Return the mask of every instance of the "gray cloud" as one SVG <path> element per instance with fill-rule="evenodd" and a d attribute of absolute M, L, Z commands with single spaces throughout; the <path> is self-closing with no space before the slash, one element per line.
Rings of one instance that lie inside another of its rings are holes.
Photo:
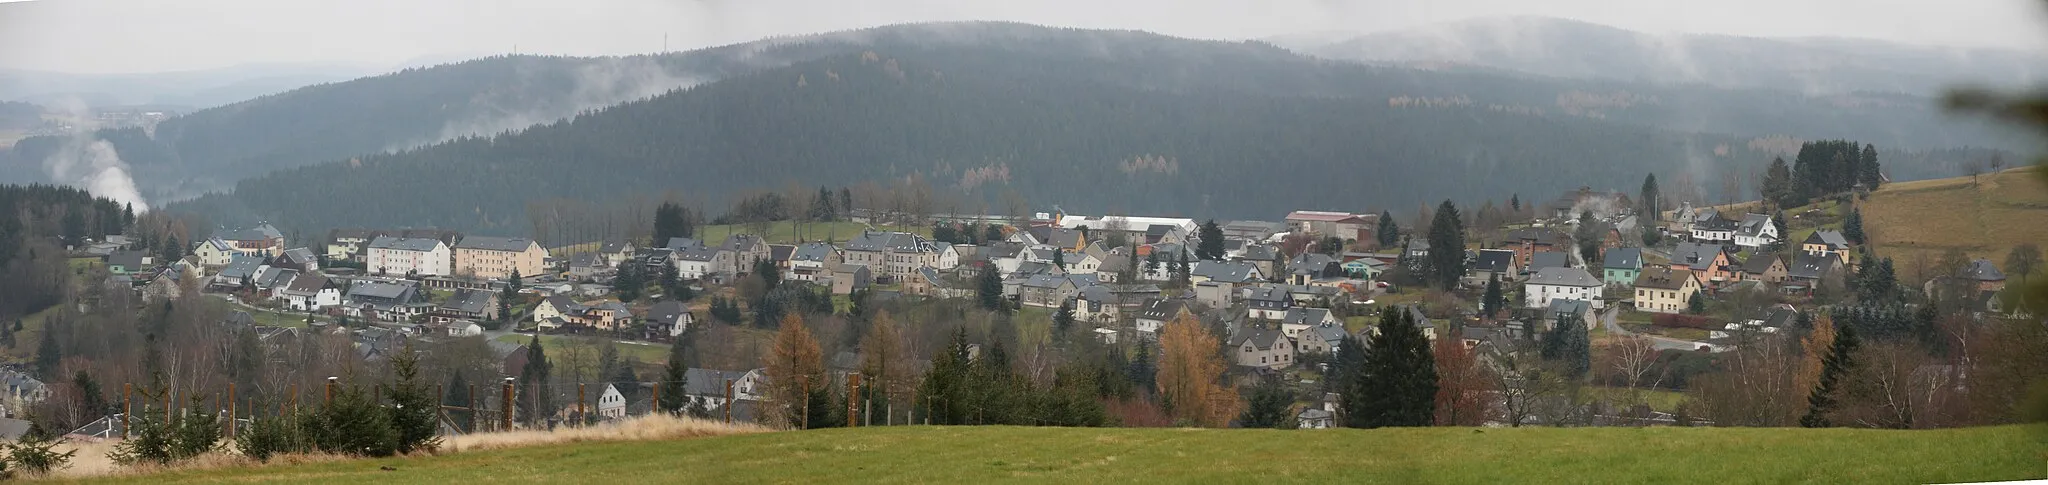
<path fill-rule="evenodd" d="M 1040 0 L 1024 2 L 929 0 L 691 0 L 669 1 L 633 0 L 360 0 L 347 2 L 219 0 L 164 2 L 133 0 L 81 0 L 0 4 L 0 68 L 82 72 L 157 72 L 279 62 L 347 64 L 387 69 L 417 62 L 512 52 L 578 55 L 632 54 L 681 49 L 896 23 L 955 20 L 1004 20 L 1074 27 L 1136 29 L 1188 37 L 1238 39 L 1310 32 L 1363 32 L 1406 28 L 1473 17 L 1504 15 L 1537 15 L 1563 17 L 1657 33 L 1687 32 L 1779 37 L 1835 36 L 1883 39 L 1907 43 L 2048 50 L 2048 17 L 2030 0 L 1925 1 L 1921 0 L 1726 0 L 1718 2 L 1686 2 L 1671 0 L 1434 0 Z"/>

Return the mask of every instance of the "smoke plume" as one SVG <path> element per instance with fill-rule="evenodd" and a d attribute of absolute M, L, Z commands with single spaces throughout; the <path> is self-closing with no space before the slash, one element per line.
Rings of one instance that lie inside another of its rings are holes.
<path fill-rule="evenodd" d="M 43 160 L 43 167 L 53 183 L 83 188 L 96 196 L 131 205 L 138 212 L 148 210 L 148 205 L 134 182 L 129 165 L 122 160 L 113 145 L 94 136 L 94 128 L 88 120 L 94 119 L 89 110 L 79 105 L 71 108 L 74 113 L 73 119 L 82 120 L 58 150 Z"/>

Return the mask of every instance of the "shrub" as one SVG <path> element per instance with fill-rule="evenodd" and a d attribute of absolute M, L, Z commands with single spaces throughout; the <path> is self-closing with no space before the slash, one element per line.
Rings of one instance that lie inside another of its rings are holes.
<path fill-rule="evenodd" d="M 8 447 L 7 460 L 0 465 L 11 464 L 18 467 L 19 473 L 32 477 L 45 475 L 53 471 L 67 467 L 69 462 L 76 454 L 76 449 L 59 453 L 53 450 L 58 441 L 38 433 L 31 433 L 22 437 L 19 441 Z"/>
<path fill-rule="evenodd" d="M 376 457 L 391 456 L 397 452 L 399 434 L 392 425 L 389 414 L 381 408 L 362 390 L 351 386 L 338 390 L 332 402 L 323 406 L 301 422 L 303 432 L 308 436 L 316 449 L 330 453 Z"/>
<path fill-rule="evenodd" d="M 247 429 L 240 433 L 236 438 L 236 449 L 242 454 L 260 461 L 266 461 L 272 456 L 289 453 L 306 453 L 314 450 L 304 428 L 305 415 L 295 411 L 275 416 L 254 418 Z"/>

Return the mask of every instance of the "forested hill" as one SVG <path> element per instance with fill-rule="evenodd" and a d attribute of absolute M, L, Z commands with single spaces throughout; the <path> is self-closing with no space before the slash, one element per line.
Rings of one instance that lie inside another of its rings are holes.
<path fill-rule="evenodd" d="M 1942 116 L 1931 99 L 1900 95 L 1846 94 L 1808 97 L 1794 88 L 1731 90 L 1694 86 L 1662 86 L 1616 81 L 1541 78 L 1509 73 L 1372 67 L 1300 56 L 1266 43 L 1202 41 L 1135 32 L 1051 28 L 1015 23 L 965 22 L 900 25 L 801 37 L 779 38 L 679 53 L 618 58 L 495 57 L 304 88 L 182 116 L 160 123 L 152 137 L 139 132 L 99 132 L 131 166 L 144 197 L 156 203 L 229 188 L 235 181 L 283 169 L 420 146 L 473 134 L 489 135 L 706 82 L 801 62 L 874 51 L 897 57 L 924 56 L 966 70 L 1015 70 L 1016 65 L 1045 69 L 1060 82 L 1183 93 L 1221 92 L 1241 96 L 1345 98 L 1352 104 L 1471 112 L 1473 118 L 1490 118 L 1495 113 L 1523 113 L 1555 118 L 1585 118 L 1685 132 L 1728 133 L 1749 137 L 1781 135 L 1797 139 L 1846 138 L 1910 150 L 1963 146 L 2015 147 L 2015 142 L 1976 123 Z M 24 140 L 12 152 L 0 152 L 0 182 L 48 182 L 43 169 L 64 140 L 44 137 Z M 1900 172 L 1895 179 L 1950 174 Z"/>
<path fill-rule="evenodd" d="M 1032 201 L 1074 208 L 1212 217 L 1269 217 L 1300 207 L 1413 207 L 1418 201 L 1451 198 L 1477 200 L 1581 186 L 1631 188 L 1645 173 L 1744 167 L 1770 159 L 1745 137 L 1685 134 L 1581 116 L 1537 114 L 1502 108 L 1512 95 L 1542 96 L 1505 79 L 1437 77 L 1344 64 L 1292 65 L 1284 76 L 1258 65 L 1186 62 L 1166 55 L 1125 58 L 1025 54 L 970 47 L 928 47 L 837 56 L 732 78 L 504 136 L 461 140 L 418 150 L 287 170 L 241 182 L 232 196 L 205 199 L 184 209 L 233 214 L 309 229 L 356 226 L 428 225 L 486 233 L 524 233 L 526 202 L 553 196 L 595 200 L 678 191 L 701 200 L 720 201 L 747 189 L 844 184 L 920 174 L 933 185 L 960 188 L 979 198 L 1012 188 Z M 1388 93 L 1433 97 L 1466 96 L 1472 103 L 1389 103 Z M 1232 77 L 1274 77 L 1261 83 L 1230 81 Z M 1283 95 L 1290 88 L 1316 95 Z"/>

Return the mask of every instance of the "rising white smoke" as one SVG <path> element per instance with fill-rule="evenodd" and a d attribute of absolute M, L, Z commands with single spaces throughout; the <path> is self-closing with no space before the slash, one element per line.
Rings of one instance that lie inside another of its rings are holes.
<path fill-rule="evenodd" d="M 148 205 L 134 182 L 129 165 L 123 161 L 111 143 L 93 137 L 94 128 L 89 121 L 81 121 L 59 149 L 43 160 L 43 167 L 53 183 L 83 188 L 96 196 L 131 205 L 139 212 L 148 210 Z M 90 110 L 80 105 L 72 107 L 74 120 L 93 120 Z"/>

